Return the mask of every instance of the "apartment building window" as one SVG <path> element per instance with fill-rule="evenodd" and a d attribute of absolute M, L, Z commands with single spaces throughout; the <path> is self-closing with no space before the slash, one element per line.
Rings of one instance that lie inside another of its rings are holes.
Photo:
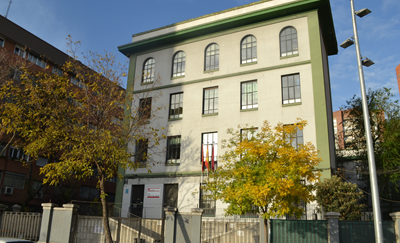
<path fill-rule="evenodd" d="M 82 186 L 80 187 L 79 196 L 80 198 L 89 199 L 93 199 L 101 197 L 98 189 L 93 187 Z"/>
<path fill-rule="evenodd" d="M 12 187 L 18 189 L 24 189 L 25 179 L 25 175 L 21 174 L 13 173 L 9 172 L 5 172 L 4 174 L 4 178 L 3 185 L 4 186 Z"/>
<path fill-rule="evenodd" d="M 249 63 L 258 61 L 257 60 L 257 42 L 255 37 L 251 35 L 244 37 L 241 43 L 241 64 Z"/>
<path fill-rule="evenodd" d="M 298 149 L 300 144 L 303 144 L 303 130 L 297 129 L 296 130 L 294 133 L 290 134 L 288 134 L 286 138 L 287 142 L 291 144 L 291 146 L 297 149 Z M 284 125 L 287 126 L 294 126 L 292 125 Z"/>
<path fill-rule="evenodd" d="M 14 53 L 17 54 L 17 55 L 22 57 L 25 58 L 25 53 L 24 49 L 18 46 L 15 46 Z"/>
<path fill-rule="evenodd" d="M 59 68 L 58 68 L 55 66 L 53 66 L 52 71 L 53 74 L 58 74 L 56 75 L 62 76 L 63 75 L 63 71 Z"/>
<path fill-rule="evenodd" d="M 181 136 L 172 136 L 167 138 L 167 158 L 166 163 L 169 164 L 179 164 L 180 162 L 181 144 Z"/>
<path fill-rule="evenodd" d="M 185 76 L 185 52 L 181 51 L 180 51 L 176 53 L 173 58 L 172 77 L 176 77 Z"/>
<path fill-rule="evenodd" d="M 202 136 L 202 158 L 206 161 L 208 157 L 209 164 L 209 168 L 212 169 L 212 159 L 214 159 L 215 170 L 217 166 L 218 150 L 218 133 L 216 132 L 212 132 L 210 133 L 203 133 Z M 204 163 L 205 168 L 202 169 L 207 169 L 207 168 Z M 214 157 L 211 156 L 214 155 Z"/>
<path fill-rule="evenodd" d="M 219 46 L 216 44 L 214 43 L 207 46 L 205 53 L 205 71 L 214 70 L 218 69 L 219 67 Z"/>
<path fill-rule="evenodd" d="M 5 157 L 6 155 L 6 149 L 3 149 L 6 147 L 4 145 L 0 144 L 0 154 L 1 152 L 0 156 Z"/>
<path fill-rule="evenodd" d="M 150 97 L 146 98 L 144 98 L 139 100 L 139 109 L 138 114 L 139 112 L 139 118 L 145 120 L 150 119 L 151 115 L 151 110 L 152 98 Z"/>
<path fill-rule="evenodd" d="M 46 68 L 46 63 L 37 56 L 30 53 L 28 53 L 28 60 L 33 63 L 43 68 Z"/>
<path fill-rule="evenodd" d="M 142 139 L 137 140 L 136 143 L 135 152 L 136 160 L 137 164 L 138 162 L 139 168 L 146 168 L 148 156 L 148 139 L 140 138 Z"/>
<path fill-rule="evenodd" d="M 281 57 L 283 57 L 298 54 L 298 45 L 297 32 L 295 28 L 291 27 L 286 27 L 281 31 L 280 36 L 280 49 Z"/>
<path fill-rule="evenodd" d="M 203 98 L 204 96 L 203 103 L 203 114 L 209 114 L 218 113 L 218 87 L 214 87 L 212 88 L 208 88 L 204 89 L 204 91 Z"/>
<path fill-rule="evenodd" d="M 48 158 L 42 157 L 40 155 L 36 161 L 36 165 L 40 167 L 45 167 L 43 166 L 47 165 L 48 161 Z"/>
<path fill-rule="evenodd" d="M 81 88 L 87 88 L 87 85 L 77 78 L 75 77 L 71 77 L 71 83 Z"/>
<path fill-rule="evenodd" d="M 178 93 L 176 94 L 171 94 L 170 100 L 169 119 L 178 119 L 183 117 L 183 93 Z"/>
<path fill-rule="evenodd" d="M 146 60 L 143 67 L 143 74 L 142 83 L 149 83 L 154 82 L 155 74 L 155 60 L 154 58 L 150 58 Z"/>
<path fill-rule="evenodd" d="M 256 128 L 252 127 L 252 128 L 241 129 L 241 130 L 242 139 L 245 140 L 243 139 L 252 140 L 256 136 L 258 132 L 258 128 Z"/>
<path fill-rule="evenodd" d="M 249 82 L 245 82 L 241 83 L 241 108 L 242 110 L 247 109 L 258 108 L 258 100 L 257 85 L 257 81 L 253 81 Z"/>
<path fill-rule="evenodd" d="M 301 100 L 300 79 L 299 74 L 294 74 L 290 75 L 282 76 L 282 103 L 285 104 L 299 103 L 302 101 Z"/>
<path fill-rule="evenodd" d="M 203 217 L 213 217 L 215 216 L 216 208 L 216 200 L 215 200 L 210 197 L 212 192 L 206 191 L 203 189 L 206 184 L 200 184 L 200 193 L 199 204 L 199 208 L 203 209 Z"/>
<path fill-rule="evenodd" d="M 2 38 L 0 38 L 0 47 L 4 47 L 5 40 Z"/>

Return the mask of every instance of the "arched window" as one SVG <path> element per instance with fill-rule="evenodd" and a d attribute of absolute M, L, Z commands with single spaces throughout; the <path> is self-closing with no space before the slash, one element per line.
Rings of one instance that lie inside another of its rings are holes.
<path fill-rule="evenodd" d="M 154 58 L 150 58 L 146 60 L 143 67 L 143 76 L 142 83 L 145 83 L 154 82 L 155 70 L 155 62 Z"/>
<path fill-rule="evenodd" d="M 219 47 L 217 44 L 213 43 L 214 44 L 210 44 L 206 49 L 205 54 L 205 71 L 218 69 L 219 67 Z"/>
<path fill-rule="evenodd" d="M 281 57 L 288 56 L 296 54 L 298 54 L 298 45 L 297 32 L 295 28 L 291 27 L 286 27 L 281 31 L 280 36 L 280 49 Z"/>
<path fill-rule="evenodd" d="M 173 58 L 172 76 L 173 77 L 185 76 L 185 52 L 181 51 L 180 51 L 176 53 Z"/>
<path fill-rule="evenodd" d="M 249 63 L 258 61 L 257 60 L 257 42 L 255 37 L 251 35 L 250 35 L 243 38 L 241 44 L 241 64 Z"/>

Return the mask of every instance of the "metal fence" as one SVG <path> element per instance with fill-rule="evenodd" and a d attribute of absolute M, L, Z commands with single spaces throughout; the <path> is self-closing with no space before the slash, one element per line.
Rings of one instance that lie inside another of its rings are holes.
<path fill-rule="evenodd" d="M 375 243 L 374 221 L 339 221 L 339 236 L 340 242 L 365 243 Z M 382 226 L 384 241 L 386 243 L 396 243 L 395 225 L 395 221 L 383 221 Z"/>
<path fill-rule="evenodd" d="M 235 217 L 215 218 L 203 218 L 201 228 L 201 242 L 204 243 L 258 243 L 260 235 L 260 218 L 240 218 L 240 216 L 233 216 Z"/>
<path fill-rule="evenodd" d="M 289 242 L 294 243 L 328 243 L 327 228 L 327 220 L 270 220 L 271 234 L 271 243 L 285 243 Z M 342 242 L 348 242 L 346 241 L 339 241 Z"/>
<path fill-rule="evenodd" d="M 161 242 L 163 235 L 163 226 L 164 224 L 162 219 L 153 219 L 131 218 L 109 218 L 109 223 L 113 241 L 119 240 L 120 243 L 141 242 L 152 243 Z M 105 242 L 105 238 L 104 229 L 101 217 L 93 216 L 78 216 L 77 229 L 74 238 L 74 243 L 88 243 Z M 141 241 L 137 241 L 140 237 Z"/>
<path fill-rule="evenodd" d="M 38 241 L 39 237 L 41 222 L 42 217 L 40 213 L 13 212 L 12 212 L 3 212 L 1 217 L 0 236 L 3 237 L 9 237 L 25 239 L 34 241 Z"/>

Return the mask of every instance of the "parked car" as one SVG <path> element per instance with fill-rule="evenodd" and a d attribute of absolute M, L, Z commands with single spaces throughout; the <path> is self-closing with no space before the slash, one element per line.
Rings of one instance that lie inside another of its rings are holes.
<path fill-rule="evenodd" d="M 26 243 L 35 243 L 32 241 L 16 238 L 0 237 L 0 243 L 17 243 L 19 242 L 23 243 L 21 242 Z"/>

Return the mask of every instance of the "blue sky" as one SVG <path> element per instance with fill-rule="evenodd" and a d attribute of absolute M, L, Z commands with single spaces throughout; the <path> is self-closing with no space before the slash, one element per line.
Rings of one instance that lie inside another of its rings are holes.
<path fill-rule="evenodd" d="M 122 0 L 107 1 L 103 0 L 13 0 L 7 18 L 63 51 L 66 50 L 66 39 L 69 34 L 76 40 L 80 40 L 82 44 L 80 51 L 85 52 L 89 50 L 100 52 L 106 51 L 116 54 L 122 63 L 127 59 L 117 51 L 117 46 L 131 42 L 132 34 L 138 33 L 207 14 L 253 2 L 253 0 L 155 0 L 144 1 Z M 364 69 L 366 86 L 374 89 L 384 87 L 392 88 L 398 100 L 399 94 L 396 78 L 395 67 L 400 64 L 400 0 L 355 0 L 355 9 L 369 8 L 373 12 L 363 18 L 357 18 L 362 55 L 367 57 L 374 61 L 375 65 Z M 339 48 L 339 54 L 329 57 L 331 83 L 332 89 L 333 110 L 336 110 L 355 94 L 360 94 L 355 48 L 353 46 L 346 49 Z M 331 4 L 338 44 L 352 36 L 350 0 L 331 0 Z M 10 0 L 0 0 L 0 14 L 5 15 Z"/>

